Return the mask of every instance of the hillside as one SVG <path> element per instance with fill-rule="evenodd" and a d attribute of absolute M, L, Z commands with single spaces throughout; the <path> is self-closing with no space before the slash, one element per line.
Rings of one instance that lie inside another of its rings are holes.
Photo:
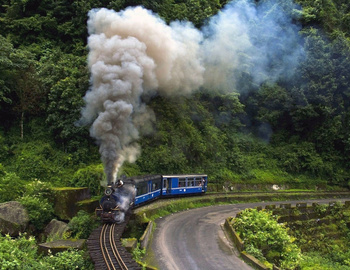
<path fill-rule="evenodd" d="M 88 13 L 91 9 L 104 7 L 117 12 L 129 7 L 141 6 L 154 12 L 149 18 L 160 16 L 157 20 L 168 32 L 170 23 L 176 20 L 190 21 L 194 24 L 189 29 L 203 36 L 199 44 L 206 53 L 200 59 L 206 68 L 201 83 L 187 91 L 186 79 L 193 83 L 198 59 L 193 59 L 190 67 L 180 65 L 184 77 L 164 83 L 158 78 L 158 89 L 143 77 L 142 86 L 144 91 L 137 99 L 137 110 L 151 112 L 146 125 L 141 125 L 133 139 L 117 138 L 127 143 L 119 149 L 126 149 L 137 144 L 138 156 L 122 163 L 118 174 L 185 173 L 207 173 L 215 184 L 242 183 L 254 183 L 289 184 L 293 187 L 303 188 L 315 185 L 332 188 L 349 186 L 350 128 L 350 79 L 350 4 L 344 0 L 306 1 L 298 0 L 297 4 L 287 1 L 257 1 L 246 6 L 242 1 L 157 1 L 93 1 L 89 0 L 69 1 L 15 1 L 5 0 L 0 7 L 0 63 L 0 166 L 1 180 L 0 185 L 1 201 L 11 200 L 23 194 L 28 183 L 41 181 L 57 186 L 88 186 L 96 196 L 100 191 L 100 181 L 106 178 L 96 139 L 101 144 L 102 138 L 90 135 L 91 122 L 85 125 L 78 125 L 83 107 L 89 106 L 86 91 L 93 89 L 92 80 L 98 81 L 90 72 L 88 54 L 93 51 L 91 43 L 87 49 L 89 35 L 87 28 Z M 239 25 L 225 33 L 224 19 L 237 18 Z M 152 60 L 159 66 L 166 56 L 158 56 L 167 43 L 162 43 Z M 189 61 L 192 54 L 185 52 L 181 60 Z M 220 38 L 236 37 L 230 40 Z"/>

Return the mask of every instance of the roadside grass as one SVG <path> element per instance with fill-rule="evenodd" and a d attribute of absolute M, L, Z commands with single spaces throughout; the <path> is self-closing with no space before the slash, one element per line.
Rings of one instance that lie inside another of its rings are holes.
<path fill-rule="evenodd" d="M 303 253 L 303 258 L 300 265 L 300 268 L 304 270 L 320 269 L 325 270 L 350 270 L 350 265 L 346 265 L 331 261 L 331 260 L 323 255 L 317 252 L 309 252 L 304 254 Z"/>

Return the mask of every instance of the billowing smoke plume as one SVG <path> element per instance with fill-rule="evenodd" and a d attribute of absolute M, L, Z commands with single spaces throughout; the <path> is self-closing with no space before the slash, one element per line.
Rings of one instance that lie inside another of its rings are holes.
<path fill-rule="evenodd" d="M 91 72 L 91 88 L 85 96 L 86 106 L 81 114 L 83 122 L 92 124 L 91 135 L 98 140 L 108 182 L 114 182 L 119 168 L 125 160 L 135 161 L 140 152 L 137 142 L 139 134 L 149 129 L 154 116 L 141 100 L 141 95 L 150 95 L 155 92 L 167 96 L 190 94 L 201 87 L 225 91 L 240 90 L 239 83 L 245 75 L 250 76 L 251 80 L 258 84 L 267 79 L 275 80 L 293 70 L 301 53 L 296 26 L 292 23 L 291 14 L 293 6 L 291 1 L 280 1 L 284 6 L 284 10 L 277 2 L 265 1 L 258 5 L 253 1 L 238 0 L 233 2 L 217 15 L 200 31 L 187 22 L 174 22 L 168 25 L 156 15 L 140 7 L 126 9 L 118 13 L 107 9 L 92 10 L 89 14 L 88 26 L 89 36 L 88 40 L 89 54 L 88 61 Z"/>
<path fill-rule="evenodd" d="M 243 92 L 248 87 L 247 78 L 258 85 L 266 81 L 273 82 L 280 79 L 291 78 L 303 54 L 302 41 L 298 33 L 300 27 L 292 23 L 301 12 L 290 0 L 266 0 L 257 2 L 245 0 L 238 0 L 227 4 L 224 10 L 212 18 L 209 23 L 203 30 L 205 35 L 201 50 L 203 64 L 205 68 L 204 79 L 206 88 L 227 91 L 234 91 Z"/>
<path fill-rule="evenodd" d="M 114 196 L 118 198 L 118 200 L 117 204 L 120 211 L 116 211 L 114 216 L 114 220 L 118 223 L 122 223 L 125 219 L 125 215 L 130 207 L 130 204 L 134 201 L 136 194 L 136 190 L 134 186 L 133 185 L 125 184 L 125 185 L 119 188 L 115 189 Z"/>

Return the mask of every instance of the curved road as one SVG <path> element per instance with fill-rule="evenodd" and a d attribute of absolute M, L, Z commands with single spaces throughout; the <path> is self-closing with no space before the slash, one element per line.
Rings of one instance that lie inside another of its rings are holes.
<path fill-rule="evenodd" d="M 228 205 L 222 205 L 206 207 L 181 212 L 156 220 L 157 227 L 153 235 L 153 239 L 151 245 L 151 250 L 154 256 L 152 264 L 161 270 L 218 270 L 237 269 L 241 270 L 248 269 L 253 269 L 242 261 L 237 255 L 239 254 L 226 238 L 221 226 L 227 217 L 234 216 L 240 211 L 246 208 L 251 208 L 271 204 L 292 203 L 292 205 L 298 202 L 306 202 L 306 201 L 301 201 L 273 202 L 251 203 Z M 307 202 L 311 204 L 313 202 L 328 203 L 331 201 L 339 201 L 343 202 L 350 199 L 325 199 L 321 200 L 311 200 Z"/>

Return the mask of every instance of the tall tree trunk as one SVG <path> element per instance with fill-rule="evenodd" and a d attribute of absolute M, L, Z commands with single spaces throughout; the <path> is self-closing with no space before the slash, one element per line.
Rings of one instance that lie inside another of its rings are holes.
<path fill-rule="evenodd" d="M 22 110 L 21 114 L 20 125 L 21 139 L 25 138 L 24 137 L 24 130 L 23 132 L 24 126 L 24 113 Z"/>

